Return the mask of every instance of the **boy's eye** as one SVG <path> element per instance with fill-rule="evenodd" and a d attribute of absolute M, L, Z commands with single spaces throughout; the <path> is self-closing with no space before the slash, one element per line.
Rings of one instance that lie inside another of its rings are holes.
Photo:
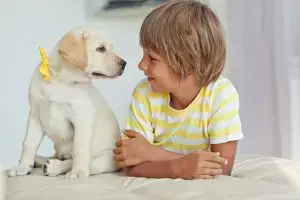
<path fill-rule="evenodd" d="M 151 56 L 149 56 L 150 59 L 154 61 L 158 60 L 157 59 Z"/>

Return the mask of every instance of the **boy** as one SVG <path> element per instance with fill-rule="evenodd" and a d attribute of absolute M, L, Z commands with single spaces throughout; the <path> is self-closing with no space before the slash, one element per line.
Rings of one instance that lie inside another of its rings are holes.
<path fill-rule="evenodd" d="M 129 115 L 126 122 L 126 129 L 124 133 L 127 138 L 117 142 L 114 150 L 116 163 L 119 168 L 126 168 L 129 176 L 156 178 L 210 179 L 218 175 L 230 175 L 236 154 L 237 141 L 243 137 L 239 114 L 239 99 L 237 91 L 230 81 L 220 76 L 224 67 L 226 51 L 226 46 L 220 22 L 210 8 L 196 0 L 170 0 L 155 9 L 145 18 L 140 31 L 140 43 L 143 49 L 143 57 L 139 64 L 139 69 L 143 71 L 147 78 L 139 83 L 134 90 Z"/>

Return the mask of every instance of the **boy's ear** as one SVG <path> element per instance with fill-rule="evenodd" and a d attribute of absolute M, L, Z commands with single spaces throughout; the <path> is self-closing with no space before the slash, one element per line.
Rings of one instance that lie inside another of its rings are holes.
<path fill-rule="evenodd" d="M 71 34 L 73 33 L 67 33 L 61 40 L 58 45 L 58 54 L 61 56 L 62 60 L 70 65 L 80 69 L 81 70 L 83 70 L 87 65 L 86 41 L 86 35 L 84 35 L 84 33 L 77 35 Z"/>

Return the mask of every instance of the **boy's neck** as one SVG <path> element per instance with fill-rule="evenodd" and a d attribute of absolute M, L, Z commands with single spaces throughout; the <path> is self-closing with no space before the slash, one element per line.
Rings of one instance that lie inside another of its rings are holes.
<path fill-rule="evenodd" d="M 170 106 L 174 108 L 179 110 L 187 108 L 194 100 L 200 92 L 201 88 L 199 85 L 198 86 L 194 77 L 189 77 L 185 80 L 181 81 L 179 86 L 178 87 L 174 92 L 170 93 Z"/>

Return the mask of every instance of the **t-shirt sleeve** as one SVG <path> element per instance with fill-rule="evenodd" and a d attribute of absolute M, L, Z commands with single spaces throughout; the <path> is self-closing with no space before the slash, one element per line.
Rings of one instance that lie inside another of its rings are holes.
<path fill-rule="evenodd" d="M 152 116 L 151 112 L 151 108 L 149 99 L 147 96 L 147 89 L 145 85 L 145 82 L 142 82 L 135 88 L 132 94 L 132 97 L 127 118 L 126 117 L 126 122 L 125 129 L 135 131 L 141 134 L 151 143 L 153 143 L 154 137 L 153 133 L 153 129 L 151 123 Z"/>
<path fill-rule="evenodd" d="M 210 139 L 210 144 L 219 144 L 242 139 L 243 136 L 240 117 L 239 112 L 239 97 L 238 93 L 236 89 L 232 83 L 228 81 L 224 81 L 224 82 L 218 85 L 213 93 L 212 102 L 212 115 L 208 123 L 208 132 Z"/>

